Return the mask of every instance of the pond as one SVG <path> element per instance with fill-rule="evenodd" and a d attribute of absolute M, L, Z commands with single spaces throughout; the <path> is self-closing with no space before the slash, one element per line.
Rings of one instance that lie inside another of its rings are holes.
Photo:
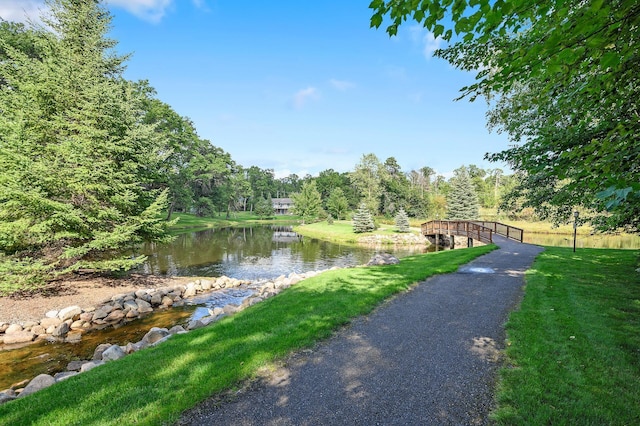
<path fill-rule="evenodd" d="M 157 275 L 210 277 L 225 276 L 245 280 L 256 281 L 275 278 L 279 276 L 337 267 L 353 266 L 367 263 L 377 250 L 373 248 L 341 245 L 303 237 L 293 232 L 291 226 L 256 226 L 244 228 L 209 229 L 203 231 L 181 234 L 170 244 L 146 244 L 139 249 L 148 256 L 147 262 L 140 268 L 140 272 Z M 222 307 L 229 303 L 240 304 L 251 292 L 244 290 L 226 290 L 211 293 L 206 297 L 198 297 L 191 305 L 154 312 L 147 316 L 116 328 L 109 328 L 84 334 L 79 342 L 71 343 L 53 343 L 43 341 L 18 348 L 0 351 L 0 391 L 15 383 L 44 373 L 51 374 L 65 370 L 71 360 L 90 359 L 99 343 L 123 344 L 139 341 L 150 328 L 154 326 L 170 328 L 174 325 L 186 325 L 189 321 L 203 316 L 213 307 Z M 392 251 L 397 258 L 425 252 L 428 248 L 420 246 L 395 249 L 385 246 L 383 251 Z"/>
<path fill-rule="evenodd" d="M 253 226 L 255 227 L 211 229 L 179 235 L 172 243 L 163 245 L 150 243 L 143 246 L 140 252 L 148 256 L 148 261 L 141 267 L 141 272 L 148 274 L 176 276 L 203 276 L 207 277 L 222 276 L 246 280 L 271 279 L 294 272 L 298 273 L 317 270 L 366 264 L 375 252 L 377 248 L 344 245 L 303 237 L 292 231 L 292 226 Z M 398 257 L 426 252 L 427 248 L 422 246 L 399 248 L 384 247 L 384 251 L 391 250 Z"/>

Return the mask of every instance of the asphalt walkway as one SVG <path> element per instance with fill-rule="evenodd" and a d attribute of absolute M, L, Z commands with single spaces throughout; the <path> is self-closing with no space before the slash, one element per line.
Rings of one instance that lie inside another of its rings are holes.
<path fill-rule="evenodd" d="M 455 273 L 433 277 L 386 303 L 369 315 L 358 320 L 312 350 L 300 352 L 270 378 L 222 403 L 212 399 L 184 413 L 179 425 L 481 425 L 488 423 L 488 415 L 493 406 L 493 393 L 499 362 L 499 352 L 503 347 L 505 338 L 504 325 L 508 315 L 517 305 L 523 294 L 524 274 L 542 248 L 510 241 L 498 236 L 493 239 L 500 248 L 465 265 Z"/>

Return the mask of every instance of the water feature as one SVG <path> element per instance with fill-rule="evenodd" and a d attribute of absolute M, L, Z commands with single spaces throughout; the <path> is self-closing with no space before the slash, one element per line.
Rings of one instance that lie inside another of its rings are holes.
<path fill-rule="evenodd" d="M 294 272 L 299 273 L 330 268 L 352 266 L 366 263 L 377 250 L 373 248 L 348 246 L 302 237 L 292 231 L 291 227 L 256 226 L 245 228 L 212 229 L 179 235 L 171 244 L 146 244 L 139 249 L 148 256 L 148 260 L 141 268 L 141 272 L 160 275 L 217 277 L 223 275 L 233 278 L 254 281 L 264 279 L 271 279 Z M 102 343 L 123 344 L 139 341 L 152 326 L 169 327 L 208 315 L 210 309 L 231 303 L 238 304 L 252 293 L 251 289 L 226 289 L 190 300 L 186 306 L 158 311 L 117 328 L 110 328 L 85 334 L 80 341 L 73 343 L 60 343 L 40 342 L 0 352 L 0 391 L 15 383 L 42 373 L 52 374 L 64 370 L 71 360 L 90 359 L 97 345 Z M 393 251 L 397 257 L 424 252 L 424 247 L 406 247 Z M 385 247 L 386 252 L 394 247 Z"/>

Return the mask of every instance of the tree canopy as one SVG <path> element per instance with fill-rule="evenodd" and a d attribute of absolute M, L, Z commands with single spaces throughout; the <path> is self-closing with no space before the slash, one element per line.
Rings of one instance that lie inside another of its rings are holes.
<path fill-rule="evenodd" d="M 153 127 L 142 122 L 142 99 L 131 83 L 123 79 L 121 75 L 126 58 L 113 53 L 116 42 L 106 37 L 111 17 L 96 1 L 50 1 L 51 15 L 42 19 L 50 30 L 41 29 L 33 40 L 34 48 L 25 49 L 3 38 L 0 43 L 6 56 L 0 60 L 0 76 L 5 83 L 0 88 L 0 238 L 0 252 L 13 257 L 4 264 L 6 279 L 30 277 L 29 268 L 39 276 L 85 268 L 104 270 L 127 269 L 141 262 L 143 257 L 122 254 L 122 249 L 143 240 L 164 240 L 168 224 L 157 218 L 166 205 L 166 194 L 149 188 L 158 164 L 158 142 Z M 39 258 L 36 268 L 30 258 Z"/>
<path fill-rule="evenodd" d="M 505 161 L 522 176 L 515 195 L 526 195 L 528 205 L 536 208 L 541 215 L 559 222 L 569 218 L 574 208 L 581 206 L 595 225 L 604 231 L 623 227 L 638 233 L 640 217 L 640 126 L 638 101 L 640 58 L 638 43 L 640 36 L 640 3 L 627 0 L 552 0 L 533 2 L 522 0 L 503 1 L 483 0 L 456 1 L 444 0 L 375 0 L 369 5 L 373 12 L 370 25 L 378 28 L 388 17 L 387 32 L 394 36 L 404 21 L 413 20 L 452 44 L 436 53 L 459 69 L 477 72 L 476 83 L 462 89 L 462 98 L 486 97 L 492 107 L 488 117 L 490 126 L 509 134 L 515 146 L 498 153 L 486 154 L 488 159 Z"/>

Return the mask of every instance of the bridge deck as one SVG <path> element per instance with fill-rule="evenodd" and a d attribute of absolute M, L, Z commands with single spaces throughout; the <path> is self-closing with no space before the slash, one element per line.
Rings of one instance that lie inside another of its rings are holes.
<path fill-rule="evenodd" d="M 515 227 L 498 222 L 480 221 L 470 221 L 458 220 L 454 221 L 438 220 L 434 220 L 421 224 L 421 231 L 424 236 L 445 235 L 452 235 L 463 236 L 477 240 L 486 243 L 493 243 L 493 233 L 522 242 L 523 240 L 523 230 Z"/>

